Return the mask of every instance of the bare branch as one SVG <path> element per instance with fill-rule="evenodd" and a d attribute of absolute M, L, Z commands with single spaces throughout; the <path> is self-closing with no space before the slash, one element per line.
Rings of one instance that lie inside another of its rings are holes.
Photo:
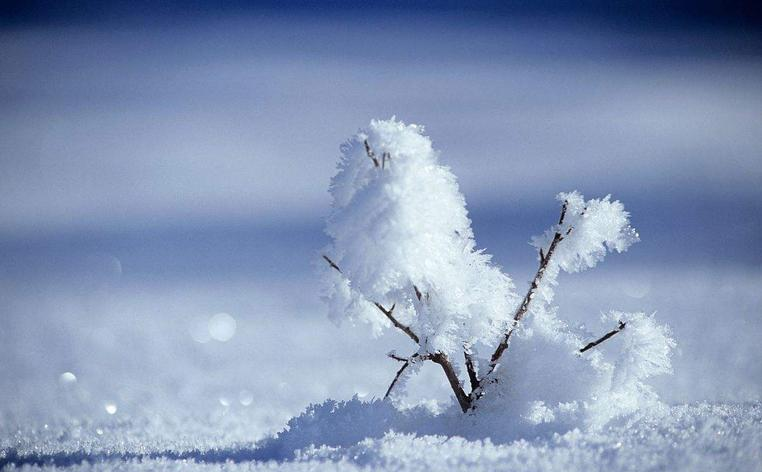
<path fill-rule="evenodd" d="M 442 353 L 431 354 L 430 359 L 442 367 L 459 404 L 459 405 L 464 413 L 468 411 L 471 407 L 471 397 L 466 394 L 460 384 L 460 381 L 451 363 L 446 355 Z"/>
<path fill-rule="evenodd" d="M 391 156 L 389 152 L 384 152 L 382 155 L 382 161 L 381 168 L 384 169 L 387 161 L 391 161 Z"/>
<path fill-rule="evenodd" d="M 416 353 L 407 358 L 398 355 L 393 351 L 388 353 L 387 352 L 387 357 L 400 362 L 415 362 L 429 360 L 431 356 L 427 354 L 422 355 L 418 353 Z"/>
<path fill-rule="evenodd" d="M 384 400 L 388 397 L 404 371 L 412 364 L 416 362 L 428 360 L 432 357 L 429 355 L 422 355 L 418 353 L 414 354 L 408 358 L 404 358 L 395 354 L 397 353 L 391 352 L 386 355 L 395 360 L 403 363 L 402 367 L 398 371 L 395 377 L 385 393 Z"/>
<path fill-rule="evenodd" d="M 440 353 L 423 355 L 415 354 L 409 358 L 405 359 L 390 352 L 388 357 L 404 363 L 398 371 L 387 391 L 384 398 L 388 397 L 401 376 L 411 363 L 421 360 L 430 360 L 440 365 L 443 370 L 463 412 L 467 412 L 471 407 L 472 402 L 471 397 L 464 392 L 454 368 L 446 354 Z M 417 344 L 420 344 L 420 338 L 413 332 L 411 328 L 399 322 L 393 314 L 396 304 L 393 304 L 391 308 L 387 310 L 379 302 L 373 302 L 376 307 L 391 321 L 394 326 L 402 331 Z M 328 256 L 322 255 L 323 259 L 333 268 L 341 273 L 340 268 Z M 415 286 L 416 295 L 420 300 L 423 296 Z M 428 302 L 429 295 L 427 292 L 425 296 Z M 472 379 L 472 389 L 474 384 Z"/>
<path fill-rule="evenodd" d="M 385 309 L 382 305 L 377 302 L 373 302 L 376 307 L 390 320 L 395 327 L 401 330 L 411 338 L 415 342 L 418 344 L 420 341 L 419 337 L 407 326 L 399 322 L 393 315 L 393 311 L 396 305 L 395 303 L 389 310 Z"/>
<path fill-rule="evenodd" d="M 399 322 L 393 315 L 393 311 L 396 305 L 397 304 L 393 304 L 389 310 L 385 309 L 382 305 L 377 302 L 373 302 L 376 307 L 390 320 L 395 327 L 401 330 L 407 334 L 414 342 L 419 343 L 419 339 L 417 335 L 407 326 Z M 323 258 L 329 265 L 340 273 L 342 273 L 341 269 L 326 255 L 322 255 Z"/>
<path fill-rule="evenodd" d="M 406 361 L 397 372 L 393 380 L 389 386 L 384 396 L 384 399 L 387 399 L 404 372 L 410 365 L 410 361 Z"/>
<path fill-rule="evenodd" d="M 387 357 L 400 362 L 407 362 L 411 359 L 405 358 L 398 355 L 393 351 L 388 353 L 387 352 Z"/>
<path fill-rule="evenodd" d="M 568 207 L 568 201 L 565 200 L 562 206 L 561 212 L 559 217 L 558 226 L 564 225 L 563 224 Z"/>
<path fill-rule="evenodd" d="M 563 225 L 568 206 L 568 202 L 565 201 L 562 207 L 557 230 L 546 252 L 541 254 L 540 264 L 528 291 L 519 307 L 513 317 L 513 321 L 491 357 L 488 375 L 494 371 L 500 358 L 507 348 L 513 332 L 529 309 L 530 304 L 538 289 L 553 254 L 558 244 L 564 237 L 561 233 L 561 226 Z M 570 234 L 573 228 L 571 226 L 565 233 L 565 235 Z"/>
<path fill-rule="evenodd" d="M 327 256 L 326 255 L 322 255 L 323 259 L 333 268 L 340 273 L 342 273 L 341 269 Z"/>
<path fill-rule="evenodd" d="M 588 350 L 602 343 L 615 335 L 624 329 L 626 325 L 626 322 L 619 321 L 619 324 L 617 328 L 607 333 L 598 339 L 594 341 L 589 343 L 579 350 L 580 353 L 583 353 Z"/>
<path fill-rule="evenodd" d="M 372 161 L 374 165 L 374 167 L 379 167 L 379 162 L 373 150 L 366 139 L 364 142 L 365 149 L 368 156 Z"/>
<path fill-rule="evenodd" d="M 465 363 L 468 373 L 471 388 L 472 392 L 479 387 L 479 382 L 473 357 L 469 346 L 464 344 L 464 353 Z"/>

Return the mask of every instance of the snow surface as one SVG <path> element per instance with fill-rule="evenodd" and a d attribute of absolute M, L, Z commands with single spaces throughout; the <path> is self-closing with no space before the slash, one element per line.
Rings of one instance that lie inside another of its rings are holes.
<path fill-rule="evenodd" d="M 567 312 L 587 314 L 585 322 L 598 324 L 598 309 L 655 310 L 670 320 L 674 337 L 682 341 L 673 362 L 675 374 L 654 379 L 654 389 L 672 406 L 662 415 L 640 419 L 632 425 L 615 423 L 598 432 L 523 431 L 519 437 L 474 434 L 466 425 L 443 424 L 425 410 L 416 422 L 395 413 L 386 403 L 366 407 L 355 401 L 340 409 L 331 404 L 316 408 L 324 418 L 334 409 L 341 413 L 321 427 L 310 414 L 297 418 L 309 403 L 321 404 L 325 398 L 372 400 L 382 396 L 397 366 L 384 356 L 388 350 L 409 348 L 410 340 L 392 331 L 374 340 L 366 327 L 334 326 L 324 318 L 312 278 L 278 284 L 257 278 L 239 280 L 138 282 L 128 277 L 94 291 L 81 288 L 93 282 L 76 278 L 30 284 L 3 280 L 0 381 L 0 446 L 5 461 L 58 463 L 61 467 L 104 470 L 104 464 L 89 464 L 107 459 L 109 469 L 127 470 L 186 469 L 256 469 L 309 470 L 314 468 L 348 470 L 369 466 L 385 467 L 411 470 L 484 460 L 484 471 L 505 467 L 514 470 L 662 470 L 756 470 L 762 445 L 758 360 L 760 274 L 754 271 L 681 269 L 665 271 L 641 266 L 634 270 L 624 264 L 561 278 L 555 299 Z M 451 400 L 440 370 L 425 366 L 408 384 L 407 408 L 419 403 L 433 412 Z M 209 330 L 208 321 L 222 311 L 237 319 L 236 333 L 229 341 L 198 341 L 198 324 Z M 291 449 L 306 448 L 313 442 L 342 450 L 305 451 L 297 460 L 264 465 L 247 460 L 282 457 Z M 262 440 L 282 430 L 293 416 L 290 431 L 261 451 Z M 733 313 L 717 325 L 714 315 L 733 305 Z M 416 441 L 384 435 L 392 429 L 401 434 L 418 434 Z M 421 450 L 423 442 L 439 444 L 430 455 Z M 390 415 L 375 431 L 371 419 Z M 443 439 L 446 430 L 468 439 Z M 108 402 L 118 406 L 113 416 L 105 410 Z M 707 326 L 713 327 L 711 343 L 705 340 Z M 525 268 L 521 280 L 529 279 L 532 268 Z M 613 341 L 602 350 L 620 349 Z M 374 439 L 355 446 L 365 435 Z M 694 403 L 709 398 L 713 403 Z"/>
<path fill-rule="evenodd" d="M 499 414 L 475 416 L 453 415 L 452 399 L 439 370 L 424 366 L 407 384 L 407 395 L 393 403 L 379 401 L 397 366 L 385 357 L 386 351 L 410 349 L 410 340 L 393 331 L 373 340 L 367 327 L 329 324 L 322 315 L 317 285 L 304 269 L 284 268 L 239 274 L 196 274 L 156 279 L 155 272 L 139 273 L 140 261 L 157 255 L 132 248 L 120 259 L 109 254 L 88 254 L 79 262 L 68 245 L 45 253 L 74 265 L 51 266 L 49 272 L 1 272 L 3 322 L 0 326 L 0 463 L 3 467 L 130 470 L 223 469 L 284 470 L 352 470 L 369 469 L 418 470 L 756 470 L 762 462 L 762 411 L 757 341 L 762 334 L 759 318 L 761 273 L 740 267 L 636 265 L 617 257 L 596 271 L 560 276 L 553 300 L 575 319 L 574 332 L 591 333 L 601 326 L 601 310 L 607 326 L 629 313 L 629 329 L 595 350 L 619 360 L 618 373 L 630 381 L 667 370 L 664 332 L 655 328 L 651 312 L 668 321 L 680 346 L 673 361 L 674 375 L 649 379 L 653 392 L 668 402 L 599 424 L 560 420 L 562 404 L 533 402 L 524 414 L 507 409 Z M 288 248 L 298 259 L 316 255 L 310 238 Z M 536 267 L 516 267 L 517 280 L 528 280 Z M 647 352 L 655 370 L 643 372 L 642 352 Z M 514 344 L 511 359 L 521 359 L 523 342 Z M 34 261 L 12 252 L 10 261 Z M 504 419 L 519 417 L 529 421 L 506 423 Z M 544 383 L 564 366 L 548 371 Z M 272 246 L 258 248 L 263 258 Z"/>
<path fill-rule="evenodd" d="M 3 431 L 1 463 L 9 468 L 87 470 L 360 470 L 489 470 L 534 471 L 654 470 L 715 471 L 756 470 L 762 459 L 762 404 L 696 404 L 667 408 L 661 415 L 613 425 L 597 434 L 574 429 L 564 434 L 545 434 L 513 440 L 487 437 L 466 418 L 457 425 L 444 423 L 426 410 L 399 412 L 386 402 L 365 403 L 355 399 L 344 403 L 329 402 L 313 406 L 305 413 L 290 421 L 288 430 L 273 438 L 256 444 L 246 437 L 246 421 L 228 419 L 205 421 L 188 420 L 176 425 L 164 420 L 142 421 L 125 419 L 116 424 L 96 421 L 51 424 L 40 428 L 23 427 L 15 431 Z M 463 436 L 451 434 L 459 428 Z"/>

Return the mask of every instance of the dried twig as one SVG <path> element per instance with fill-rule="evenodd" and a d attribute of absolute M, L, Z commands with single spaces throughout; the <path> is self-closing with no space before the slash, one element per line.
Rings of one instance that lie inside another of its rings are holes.
<path fill-rule="evenodd" d="M 466 394 L 461 385 L 458 377 L 453 366 L 446 355 L 442 353 L 435 353 L 430 356 L 430 359 L 442 367 L 461 408 L 464 413 L 468 411 L 471 407 L 472 401 L 471 396 Z"/>
<path fill-rule="evenodd" d="M 395 355 L 390 352 L 389 357 L 404 363 L 398 371 L 384 398 L 388 396 L 398 381 L 400 377 L 411 363 L 420 360 L 430 360 L 440 365 L 444 371 L 450 385 L 463 412 L 468 411 L 471 407 L 471 395 L 466 395 L 461 385 L 456 372 L 448 357 L 442 353 L 422 355 L 416 354 L 407 359 Z M 420 338 L 414 333 L 410 327 L 403 324 L 397 320 L 393 313 L 396 304 L 393 304 L 391 308 L 387 310 L 379 302 L 373 302 L 376 307 L 391 321 L 394 326 L 402 331 L 416 343 L 420 345 Z M 328 256 L 322 255 L 323 259 L 333 268 L 342 274 L 341 269 Z M 417 298 L 421 299 L 422 295 L 419 290 L 415 288 Z M 425 297 L 428 299 L 428 292 Z"/>
<path fill-rule="evenodd" d="M 427 355 L 423 355 L 416 353 L 411 356 L 406 358 L 398 355 L 393 351 L 386 354 L 388 358 L 389 357 L 400 362 L 415 362 L 423 360 L 429 360 L 430 356 L 426 354 Z"/>
<path fill-rule="evenodd" d="M 391 392 L 405 370 L 413 363 L 421 361 L 430 359 L 430 355 L 423 355 L 416 353 L 411 356 L 407 358 L 402 357 L 393 352 L 391 352 L 386 355 L 393 359 L 403 363 L 402 367 L 399 369 L 390 385 L 387 390 L 384 396 L 384 399 L 388 398 Z"/>
<path fill-rule="evenodd" d="M 404 372 L 410 365 L 410 361 L 406 361 L 397 372 L 393 380 L 389 386 L 384 396 L 384 400 L 388 398 L 394 387 L 401 377 Z"/>
<path fill-rule="evenodd" d="M 470 347 L 464 344 L 464 353 L 465 363 L 467 370 L 472 391 L 479 387 L 479 380 L 477 374 L 475 365 Z"/>
<path fill-rule="evenodd" d="M 413 285 L 414 291 L 418 301 L 421 301 L 422 297 L 422 294 L 416 285 Z"/>
<path fill-rule="evenodd" d="M 372 161 L 374 165 L 374 167 L 379 167 L 379 162 L 373 150 L 366 139 L 364 142 L 365 149 L 368 156 Z"/>
<path fill-rule="evenodd" d="M 373 302 L 376 307 L 391 321 L 394 326 L 402 331 L 410 337 L 414 342 L 419 343 L 419 338 L 411 329 L 411 328 L 399 322 L 393 315 L 393 311 L 396 305 L 397 304 L 393 304 L 391 308 L 387 310 L 381 304 L 377 302 Z"/>
<path fill-rule="evenodd" d="M 612 337 L 624 329 L 626 325 L 626 322 L 619 321 L 618 327 L 615 329 L 607 333 L 598 339 L 594 341 L 589 343 L 580 349 L 579 352 L 582 353 L 602 343 L 608 339 Z"/>
<path fill-rule="evenodd" d="M 565 201 L 562 207 L 557 230 L 546 252 L 540 252 L 540 264 L 538 269 L 528 291 L 519 307 L 514 315 L 510 328 L 506 332 L 503 338 L 491 357 L 490 364 L 490 368 L 488 374 L 494 371 L 500 358 L 508 346 L 512 334 L 521 320 L 528 311 L 530 304 L 538 289 L 553 254 L 558 244 L 563 240 L 566 235 L 570 234 L 573 228 L 569 227 L 567 231 L 562 235 L 561 228 L 563 224 L 569 203 Z"/>
<path fill-rule="evenodd" d="M 374 305 L 390 320 L 395 327 L 401 330 L 411 338 L 414 342 L 419 343 L 419 338 L 411 329 L 411 328 L 399 322 L 393 314 L 396 304 L 393 304 L 391 308 L 387 310 L 380 303 L 373 301 Z M 341 269 L 326 255 L 322 255 L 323 258 L 329 265 L 340 273 L 342 273 Z"/>
<path fill-rule="evenodd" d="M 415 362 L 430 360 L 441 366 L 463 412 L 468 411 L 471 407 L 472 397 L 466 394 L 461 385 L 457 374 L 454 367 L 447 356 L 443 353 L 427 354 L 422 355 L 417 353 L 407 358 L 402 357 L 392 352 L 387 354 L 387 356 L 399 362 L 403 362 L 402 366 L 398 371 L 394 379 L 388 389 L 384 398 L 388 396 L 402 374 L 409 365 Z"/>
<path fill-rule="evenodd" d="M 338 265 L 333 262 L 328 256 L 324 255 L 322 255 L 323 259 L 333 268 L 340 273 L 342 273 L 341 269 L 338 266 Z"/>
<path fill-rule="evenodd" d="M 405 358 L 398 355 L 393 351 L 388 353 L 387 352 L 387 357 L 400 362 L 405 362 L 409 361 L 409 358 Z"/>

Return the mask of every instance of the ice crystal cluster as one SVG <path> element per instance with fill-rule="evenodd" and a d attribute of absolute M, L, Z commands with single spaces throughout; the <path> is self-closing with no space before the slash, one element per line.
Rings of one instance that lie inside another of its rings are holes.
<path fill-rule="evenodd" d="M 639 239 L 621 202 L 607 198 L 586 200 L 579 192 L 560 193 L 557 197 L 564 216 L 543 234 L 532 239 L 543 272 L 535 289 L 528 293 L 528 308 L 518 321 L 514 319 L 523 298 L 508 275 L 491 262 L 491 256 L 477 249 L 464 198 L 450 169 L 439 163 L 438 154 L 421 126 L 391 120 L 376 120 L 342 146 L 342 155 L 329 189 L 334 203 L 325 228 L 333 243 L 324 251 L 332 265 L 323 265 L 324 295 L 331 319 L 368 322 L 376 334 L 393 325 L 380 308 L 392 309 L 397 320 L 421 338 L 415 348 L 420 356 L 442 353 L 454 360 L 463 384 L 467 381 L 461 361 L 465 349 L 475 357 L 477 375 L 484 380 L 474 412 L 485 411 L 494 418 L 510 415 L 513 420 L 536 426 L 548 423 L 602 425 L 611 419 L 657 403 L 655 394 L 645 381 L 650 377 L 671 371 L 669 353 L 674 344 L 666 328 L 657 324 L 652 316 L 641 313 L 608 313 L 599 327 L 602 332 L 625 322 L 626 326 L 609 345 L 617 347 L 578 352 L 594 333 L 572 328 L 573 321 L 561 318 L 552 300 L 559 274 L 579 272 L 596 266 L 610 252 L 622 252 Z M 495 349 L 514 325 L 516 330 L 504 355 L 490 364 Z"/>
<path fill-rule="evenodd" d="M 465 200 L 451 171 L 439 163 L 430 139 L 423 136 L 421 127 L 390 121 L 372 121 L 370 129 L 344 145 L 338 174 L 332 180 L 333 211 L 328 220 L 327 231 L 335 243 L 328 251 L 336 260 L 342 272 L 331 271 L 333 290 L 329 297 L 332 318 L 348 317 L 367 321 L 378 331 L 389 324 L 372 302 L 377 302 L 387 307 L 394 305 L 397 318 L 423 336 L 426 351 L 451 353 L 462 348 L 462 343 L 498 338 L 506 320 L 517 299 L 511 279 L 489 262 L 491 257 L 477 250 L 467 214 Z M 392 157 L 382 166 L 375 166 L 364 149 L 366 139 L 371 147 Z"/>

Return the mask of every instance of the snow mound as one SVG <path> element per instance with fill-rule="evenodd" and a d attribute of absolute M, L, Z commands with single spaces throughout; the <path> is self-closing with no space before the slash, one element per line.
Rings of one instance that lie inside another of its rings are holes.
<path fill-rule="evenodd" d="M 325 446 L 307 448 L 297 453 L 297 460 L 311 462 L 322 460 L 381 470 L 410 470 L 539 471 L 584 471 L 607 470 L 631 471 L 654 470 L 701 470 L 705 471 L 758 470 L 761 463 L 762 439 L 762 411 L 759 405 L 701 405 L 672 407 L 668 414 L 615 426 L 602 433 L 592 434 L 574 430 L 567 433 L 519 440 L 504 444 L 496 443 L 488 438 L 472 440 L 460 436 L 432 435 L 419 436 L 413 433 L 390 432 L 380 438 L 367 439 L 347 449 Z"/>

